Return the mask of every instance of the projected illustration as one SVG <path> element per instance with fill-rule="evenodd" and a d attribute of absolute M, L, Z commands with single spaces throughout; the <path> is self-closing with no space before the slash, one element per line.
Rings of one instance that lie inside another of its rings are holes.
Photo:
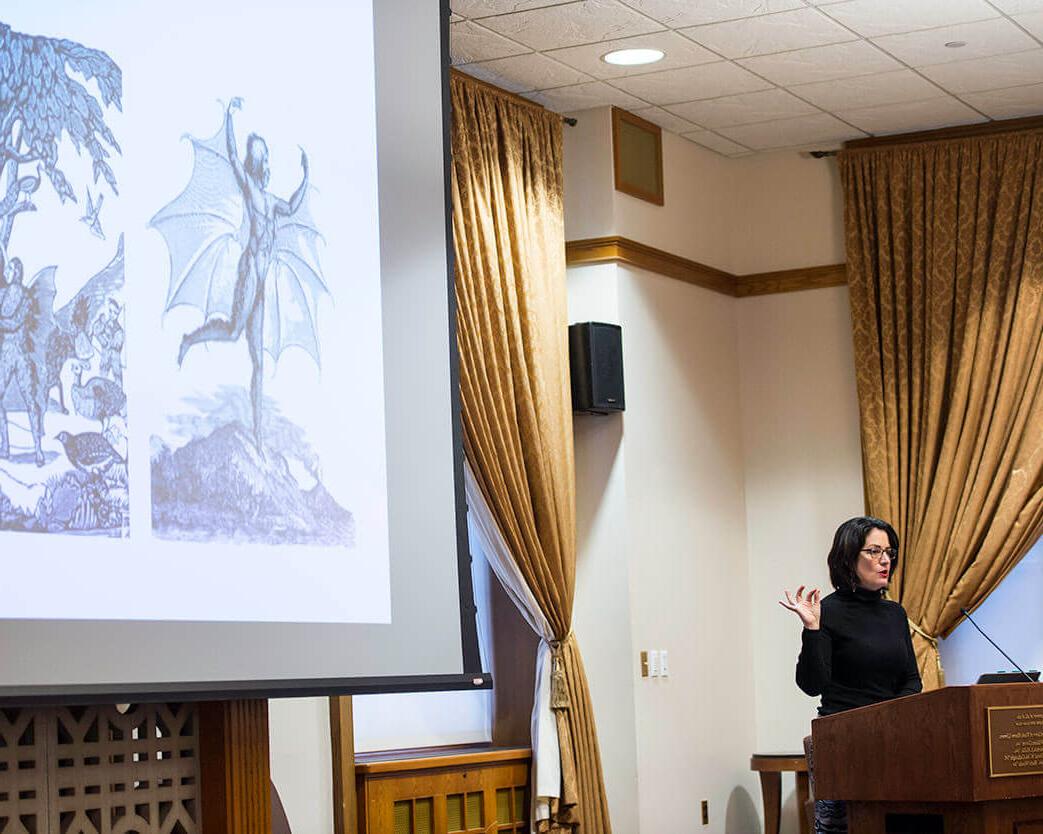
<path fill-rule="evenodd" d="M 128 531 L 127 400 L 123 387 L 124 349 L 124 258 L 122 234 L 114 245 L 101 230 L 104 197 L 118 197 L 117 178 L 111 164 L 122 150 L 105 119 L 122 109 L 122 69 L 104 52 L 73 41 L 20 33 L 0 22 L 0 440 L 0 530 L 120 536 Z M 69 234 L 80 234 L 75 252 L 56 245 L 46 250 L 45 261 L 35 241 Z M 78 205 L 77 192 L 87 198 L 86 214 Z"/>
<path fill-rule="evenodd" d="M 184 191 L 156 213 L 149 224 L 161 234 L 169 251 L 169 286 L 164 314 L 184 305 L 202 314 L 202 322 L 182 335 L 176 359 L 182 373 L 206 379 L 206 346 L 245 342 L 248 365 L 243 363 L 242 378 L 221 379 L 208 395 L 185 399 L 191 411 L 168 416 L 173 431 L 185 442 L 174 449 L 155 436 L 151 459 L 153 529 L 163 537 L 193 540 L 220 540 L 331 545 L 354 543 L 354 518 L 324 489 L 319 458 L 309 444 L 306 431 L 281 414 L 278 402 L 265 394 L 266 359 L 277 367 L 285 351 L 298 347 L 320 367 L 319 300 L 329 294 L 317 251 L 323 239 L 310 213 L 309 159 L 301 148 L 299 184 L 286 199 L 270 192 L 269 148 L 262 135 L 249 134 L 241 160 L 235 133 L 235 117 L 243 108 L 243 100 L 237 96 L 228 102 L 220 129 L 209 139 L 188 138 L 194 153 L 192 174 Z"/>
<path fill-rule="evenodd" d="M 385 364 L 385 327 L 402 317 L 383 297 L 372 4 L 298 0 L 291 11 L 275 0 L 181 0 L 177 14 L 157 19 L 155 4 L 107 0 L 4 0 L 0 5 L 0 560 L 6 588 L 47 588 L 47 593 L 0 593 L 0 620 L 36 619 L 334 623 L 384 623 L 391 619 L 387 380 L 399 378 Z M 411 280 L 445 286 L 440 266 Z M 335 107 L 321 78 L 342 78 Z"/>

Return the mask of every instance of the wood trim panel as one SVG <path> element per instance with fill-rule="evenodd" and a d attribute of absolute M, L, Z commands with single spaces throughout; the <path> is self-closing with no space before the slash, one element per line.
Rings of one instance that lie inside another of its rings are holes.
<path fill-rule="evenodd" d="M 199 705 L 199 751 L 202 830 L 209 834 L 254 834 L 271 831 L 271 809 L 268 708 L 267 699 L 204 702 Z"/>
<path fill-rule="evenodd" d="M 454 750 L 445 751 L 437 749 L 427 751 L 420 750 L 408 758 L 402 757 L 384 758 L 389 754 L 360 754 L 356 757 L 355 772 L 359 775 L 370 775 L 400 773 L 448 768 L 471 767 L 509 762 L 526 761 L 531 757 L 531 750 L 527 748 L 458 748 Z"/>
<path fill-rule="evenodd" d="M 332 778 L 334 821 L 334 834 L 357 834 L 358 828 L 353 725 L 353 704 L 351 696 L 334 696 L 329 698 L 329 705 L 332 751 Z"/>
<path fill-rule="evenodd" d="M 1022 118 L 991 121 L 983 123 L 944 128 L 933 130 L 854 140 L 844 143 L 844 150 L 870 149 L 916 143 L 951 140 L 1019 132 L 1033 130 L 1043 130 L 1043 116 L 1031 116 Z"/>
<path fill-rule="evenodd" d="M 566 242 L 566 261 L 569 266 L 604 263 L 620 263 L 653 272 L 734 297 L 744 297 L 846 285 L 846 264 L 834 264 L 739 276 L 618 236 L 598 238 Z"/>
<path fill-rule="evenodd" d="M 609 237 L 566 242 L 566 257 L 568 265 L 574 265 L 617 262 L 654 272 L 727 295 L 734 295 L 734 276 L 729 273 L 622 237 Z"/>
<path fill-rule="evenodd" d="M 840 286 L 847 284 L 846 264 L 827 265 L 738 276 L 735 277 L 735 296 L 744 297 Z"/>

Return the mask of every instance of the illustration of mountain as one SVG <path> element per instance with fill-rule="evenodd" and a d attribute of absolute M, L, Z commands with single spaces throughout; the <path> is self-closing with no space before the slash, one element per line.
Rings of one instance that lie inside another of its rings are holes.
<path fill-rule="evenodd" d="M 151 458 L 152 482 L 152 522 L 155 533 L 164 538 L 191 541 L 222 541 L 248 543 L 354 546 L 355 526 L 353 515 L 338 504 L 316 477 L 314 486 L 302 489 L 283 452 L 266 444 L 263 455 L 257 451 L 253 434 L 239 421 L 232 421 L 194 438 L 175 450 L 154 437 Z"/>

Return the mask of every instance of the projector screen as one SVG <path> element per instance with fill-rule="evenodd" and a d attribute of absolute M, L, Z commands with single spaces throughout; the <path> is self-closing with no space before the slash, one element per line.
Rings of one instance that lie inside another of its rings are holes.
<path fill-rule="evenodd" d="M 83 3 L 12 0 L 0 16 L 0 136 L 6 161 L 0 171 L 0 553 L 7 592 L 0 597 L 0 696 L 9 700 L 260 693 L 271 695 L 488 686 L 479 666 L 464 517 L 446 200 L 446 9 L 422 0 L 390 4 L 372 2 L 188 0 L 157 21 L 153 6 L 123 0 Z"/>

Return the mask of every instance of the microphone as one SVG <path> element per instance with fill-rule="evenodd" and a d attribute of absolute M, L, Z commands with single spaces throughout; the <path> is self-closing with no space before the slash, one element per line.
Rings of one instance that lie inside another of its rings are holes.
<path fill-rule="evenodd" d="M 1027 681 L 1034 683 L 1037 682 L 990 638 L 978 625 L 971 616 L 970 612 L 965 608 L 961 608 L 960 611 L 982 635 L 991 644 L 1024 676 Z"/>

